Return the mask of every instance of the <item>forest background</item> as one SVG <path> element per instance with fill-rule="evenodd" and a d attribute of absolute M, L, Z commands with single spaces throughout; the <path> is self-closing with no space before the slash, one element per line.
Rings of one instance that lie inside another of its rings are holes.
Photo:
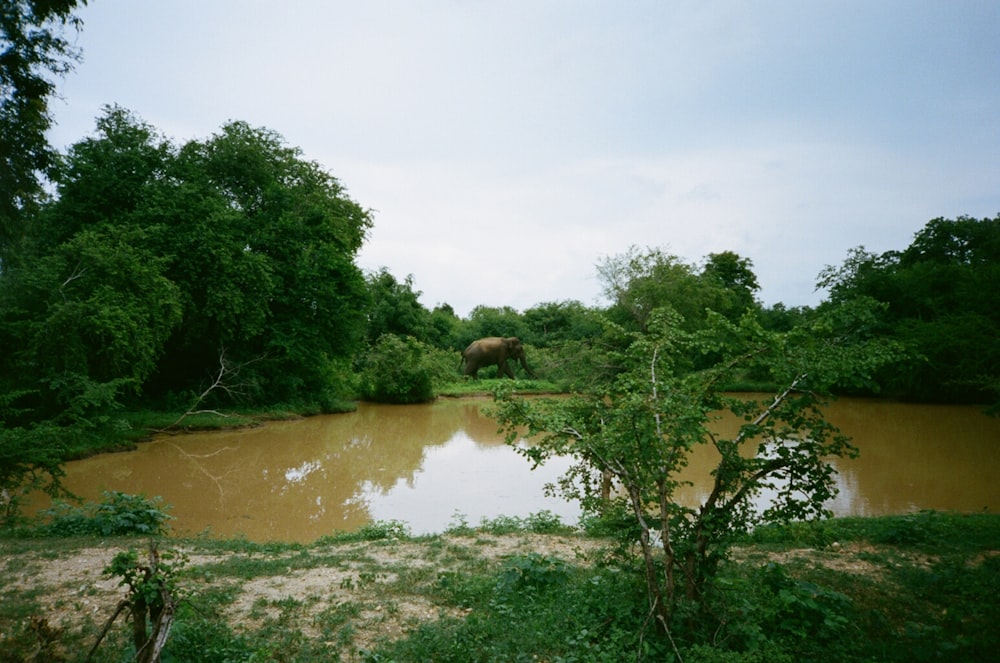
<path fill-rule="evenodd" d="M 209 138 L 176 144 L 126 108 L 106 107 L 93 133 L 59 154 L 44 139 L 51 122 L 47 102 L 54 92 L 53 76 L 69 72 L 77 56 L 60 32 L 73 24 L 74 1 L 12 3 L 0 18 L 8 46 L 0 66 L 0 325 L 0 486 L 10 493 L 53 482 L 66 459 L 129 442 L 149 431 L 136 426 L 135 412 L 166 411 L 178 426 L 194 411 L 331 412 L 349 409 L 358 398 L 395 402 L 424 402 L 460 383 L 459 353 L 470 341 L 485 336 L 519 336 L 528 348 L 528 360 L 543 381 L 534 388 L 570 392 L 613 372 L 614 328 L 642 333 L 656 309 L 672 308 L 685 331 L 696 332 L 718 316 L 735 323 L 749 318 L 767 331 L 882 337 L 906 351 L 861 379 L 835 386 L 840 392 L 923 401 L 996 404 L 1000 390 L 1000 218 L 930 219 L 907 247 L 875 255 L 858 246 L 839 265 L 823 268 L 816 281 L 829 295 L 818 307 L 762 306 L 751 260 L 727 250 L 693 262 L 656 247 L 637 247 L 595 265 L 608 305 L 595 308 L 576 301 L 543 302 L 523 311 L 483 303 L 462 319 L 445 303 L 429 309 L 422 304 L 413 274 L 400 279 L 385 268 L 365 274 L 354 261 L 374 223 L 371 211 L 349 197 L 341 182 L 271 130 L 231 121 Z M 732 388 L 767 385 L 772 377 L 766 367 L 757 367 Z"/>

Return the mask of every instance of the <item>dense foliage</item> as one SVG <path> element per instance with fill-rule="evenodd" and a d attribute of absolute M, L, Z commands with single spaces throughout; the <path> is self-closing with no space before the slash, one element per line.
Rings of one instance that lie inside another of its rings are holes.
<path fill-rule="evenodd" d="M 207 140 L 175 146 L 129 112 L 115 106 L 98 119 L 96 134 L 73 145 L 56 172 L 56 196 L 27 214 L 27 232 L 16 260 L 4 263 L 0 278 L 0 338 L 11 351 L 0 357 L 0 461 L 0 479 L 9 491 L 35 470 L 55 477 L 58 462 L 74 449 L 89 446 L 87 439 L 113 439 L 123 425 L 115 410 L 138 405 L 183 409 L 199 401 L 203 406 L 287 403 L 331 409 L 354 396 L 353 362 L 364 343 L 368 289 L 354 259 L 371 225 L 369 213 L 349 198 L 339 182 L 272 132 L 235 121 Z"/>
<path fill-rule="evenodd" d="M 360 384 L 359 391 L 361 396 L 368 400 L 390 403 L 418 403 L 432 401 L 435 396 L 435 377 L 441 373 L 441 366 L 434 361 L 441 356 L 433 348 L 411 336 L 398 336 L 394 334 L 382 334 L 361 361 Z"/>
<path fill-rule="evenodd" d="M 709 255 L 701 269 L 659 249 L 642 250 L 633 246 L 626 253 L 605 258 L 598 266 L 598 273 L 604 286 L 604 294 L 612 304 L 607 313 L 610 319 L 628 329 L 645 330 L 655 309 L 668 305 L 679 313 L 681 322 L 689 331 L 703 326 L 708 310 L 735 321 L 746 312 L 757 308 L 755 293 L 760 288 L 752 271 L 752 262 L 731 252 Z"/>
<path fill-rule="evenodd" d="M 347 197 L 339 183 L 314 163 L 305 161 L 275 133 L 234 121 L 206 142 L 193 141 L 179 148 L 159 137 L 154 130 L 120 108 L 110 108 L 99 121 L 97 135 L 77 143 L 66 157 L 58 182 L 58 197 L 39 212 L 31 248 L 31 264 L 4 271 L 3 332 L 21 352 L 8 359 L 4 376 L 30 392 L 19 400 L 31 417 L 49 417 L 74 397 L 76 383 L 114 385 L 113 391 L 136 395 L 148 401 L 196 394 L 221 361 L 240 369 L 238 388 L 244 401 L 332 401 L 352 395 L 345 374 L 363 339 L 366 289 L 363 276 L 352 261 L 371 223 L 368 213 Z"/>
<path fill-rule="evenodd" d="M 18 260 L 18 249 L 28 231 L 29 214 L 44 196 L 44 176 L 51 173 L 57 156 L 47 141 L 46 133 L 53 123 L 48 101 L 55 91 L 53 76 L 63 75 L 71 70 L 80 55 L 64 34 L 68 27 L 79 28 L 80 22 L 73 13 L 77 5 L 86 5 L 86 0 L 5 0 L 0 6 L 0 265 Z"/>
<path fill-rule="evenodd" d="M 166 534 L 170 517 L 160 497 L 148 498 L 142 495 L 133 495 L 115 491 L 104 491 L 101 502 L 76 505 L 63 501 L 56 502 L 53 507 L 41 512 L 41 522 L 28 532 L 34 535 L 65 537 L 78 536 L 156 536 Z"/>
<path fill-rule="evenodd" d="M 1000 282 L 1000 216 L 978 220 L 966 216 L 952 220 L 940 218 L 929 221 L 906 249 L 876 255 L 857 247 L 841 267 L 828 267 L 821 276 L 821 285 L 829 289 L 831 304 L 868 297 L 887 305 L 877 321 L 879 332 L 905 343 L 915 352 L 915 359 L 880 376 L 880 382 L 886 392 L 907 399 L 930 401 L 981 402 L 1000 399 L 1000 290 L 995 285 Z"/>

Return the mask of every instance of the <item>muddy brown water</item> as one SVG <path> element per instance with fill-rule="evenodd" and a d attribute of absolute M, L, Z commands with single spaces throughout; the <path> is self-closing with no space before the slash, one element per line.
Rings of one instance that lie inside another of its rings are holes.
<path fill-rule="evenodd" d="M 580 513 L 574 504 L 546 495 L 544 488 L 568 467 L 566 460 L 532 471 L 529 462 L 505 445 L 495 423 L 481 412 L 488 399 L 443 399 L 432 404 L 407 406 L 360 404 L 357 412 L 272 423 L 251 429 L 159 437 L 131 452 L 102 455 L 67 464 L 65 484 L 74 494 L 96 500 L 105 489 L 161 497 L 171 508 L 173 532 L 221 537 L 243 536 L 252 541 L 274 540 L 308 542 L 337 531 L 350 531 L 376 520 L 405 521 L 414 533 L 440 532 L 463 519 L 474 526 L 484 517 L 525 516 L 547 509 L 573 525 Z M 829 506 L 838 515 L 898 514 L 923 509 L 1000 512 L 1000 419 L 987 417 L 974 407 L 913 405 L 844 398 L 829 407 L 828 416 L 862 450 L 859 459 L 835 459 L 841 493 Z M 693 506 L 708 493 L 714 452 L 707 447 L 694 456 L 685 476 L 695 483 L 681 497 Z"/>

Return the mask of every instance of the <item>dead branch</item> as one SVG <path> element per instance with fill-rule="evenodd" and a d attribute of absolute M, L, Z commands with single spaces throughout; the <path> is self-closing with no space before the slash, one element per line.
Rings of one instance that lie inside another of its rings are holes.
<path fill-rule="evenodd" d="M 59 287 L 59 291 L 65 301 L 66 295 L 64 291 L 63 291 L 66 286 L 73 281 L 82 277 L 87 272 L 86 268 L 81 268 L 80 264 L 78 263 L 73 272 Z"/>
<path fill-rule="evenodd" d="M 92 658 L 101 643 L 109 631 L 113 624 L 123 611 L 131 608 L 131 603 L 127 600 L 122 599 L 118 605 L 115 611 L 105 624 L 96 641 L 84 661 L 89 662 Z"/>
<path fill-rule="evenodd" d="M 177 419 L 165 428 L 155 431 L 163 433 L 176 429 L 183 420 L 191 416 L 208 413 L 227 418 L 231 415 L 212 409 L 199 409 L 200 404 L 212 393 L 216 391 L 221 391 L 234 398 L 245 394 L 243 390 L 248 384 L 233 382 L 242 368 L 252 362 L 247 362 L 239 364 L 234 364 L 228 361 L 225 356 L 225 347 L 219 351 L 219 367 L 208 387 L 202 391 L 191 406 Z"/>

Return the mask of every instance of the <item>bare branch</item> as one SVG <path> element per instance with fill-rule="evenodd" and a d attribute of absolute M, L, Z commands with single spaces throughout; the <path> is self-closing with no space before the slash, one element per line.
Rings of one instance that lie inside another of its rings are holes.
<path fill-rule="evenodd" d="M 167 432 L 177 427 L 184 419 L 197 414 L 211 413 L 224 418 L 230 415 L 211 409 L 198 409 L 199 405 L 214 391 L 222 391 L 234 398 L 244 394 L 245 383 L 237 383 L 231 382 L 239 373 L 243 366 L 253 362 L 249 362 L 234 365 L 225 359 L 225 347 L 219 351 L 219 367 L 208 387 L 201 392 L 189 409 L 182 414 L 178 419 L 164 429 L 159 430 L 156 432 Z"/>
<path fill-rule="evenodd" d="M 799 374 L 780 395 L 776 396 L 774 400 L 752 423 L 752 427 L 756 427 L 768 419 L 773 413 L 788 397 L 792 392 L 797 390 L 798 385 L 807 377 L 807 374 Z M 747 428 L 743 428 L 734 441 L 738 445 L 743 442 Z"/>
<path fill-rule="evenodd" d="M 659 351 L 659 346 L 655 346 L 653 352 L 653 354 L 650 366 L 652 393 L 653 402 L 656 403 L 658 395 L 658 386 L 656 374 L 656 363 Z M 656 425 L 656 429 L 658 437 L 662 437 L 662 424 L 661 415 L 658 408 L 656 408 L 654 414 Z"/>
<path fill-rule="evenodd" d="M 81 268 L 80 263 L 78 263 L 73 272 L 60 286 L 59 291 L 65 301 L 67 295 L 62 291 L 67 285 L 73 281 L 82 277 L 87 272 L 86 268 Z"/>
<path fill-rule="evenodd" d="M 121 613 L 127 609 L 131 609 L 131 603 L 127 600 L 121 600 L 115 611 L 105 624 L 96 641 L 86 657 L 85 661 L 89 662 L 92 658 L 101 643 L 109 631 L 115 620 L 119 617 Z"/>

